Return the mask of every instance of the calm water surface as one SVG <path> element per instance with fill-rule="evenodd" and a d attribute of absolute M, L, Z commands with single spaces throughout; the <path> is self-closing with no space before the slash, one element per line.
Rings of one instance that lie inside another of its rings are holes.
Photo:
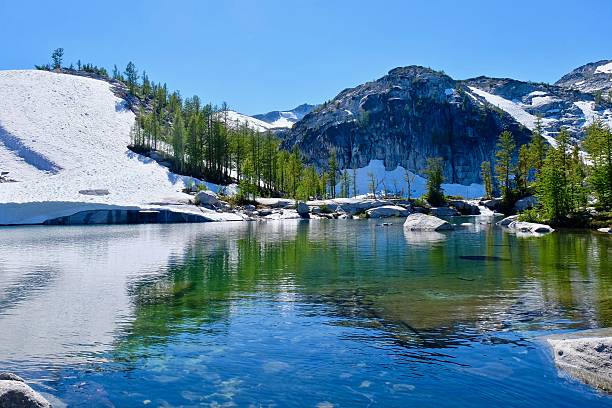
<path fill-rule="evenodd" d="M 35 389 L 61 400 L 57 405 L 118 407 L 147 406 L 338 406 L 595 407 L 612 406 L 612 398 L 557 373 L 541 337 L 551 333 L 612 326 L 612 239 L 599 234 L 561 232 L 539 238 L 519 238 L 471 217 L 473 224 L 450 233 L 404 233 L 401 219 L 384 228 L 373 221 L 292 221 L 262 224 L 216 224 L 79 227 L 0 228 L 0 370 L 14 371 L 34 381 Z"/>

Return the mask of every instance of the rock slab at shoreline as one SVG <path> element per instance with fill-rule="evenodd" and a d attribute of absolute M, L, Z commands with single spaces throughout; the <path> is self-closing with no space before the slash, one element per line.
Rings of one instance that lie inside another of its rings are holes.
<path fill-rule="evenodd" d="M 22 378 L 12 373 L 0 373 L 0 408 L 51 408 L 51 404 L 43 397 L 26 384 Z"/>
<path fill-rule="evenodd" d="M 612 392 L 612 329 L 604 329 L 567 335 L 551 336 L 547 340 L 553 350 L 555 363 L 559 369 L 591 386 L 607 392 Z"/>

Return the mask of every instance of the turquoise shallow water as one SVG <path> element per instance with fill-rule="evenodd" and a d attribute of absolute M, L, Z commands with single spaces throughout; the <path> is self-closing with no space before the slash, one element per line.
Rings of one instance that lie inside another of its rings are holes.
<path fill-rule="evenodd" d="M 456 220 L 473 224 L 449 233 L 407 233 L 399 220 L 385 228 L 372 221 L 292 221 L 263 224 L 150 225 L 140 226 L 0 228 L 0 369 L 13 371 L 35 381 L 34 387 L 70 406 L 322 406 L 466 406 L 471 407 L 612 406 L 612 398 L 558 373 L 541 335 L 612 325 L 612 245 L 611 238 L 586 232 L 561 232 L 539 238 L 518 238 L 479 219 Z"/>

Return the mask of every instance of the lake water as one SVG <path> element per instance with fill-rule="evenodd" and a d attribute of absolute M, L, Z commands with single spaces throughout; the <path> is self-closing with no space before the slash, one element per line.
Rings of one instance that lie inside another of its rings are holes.
<path fill-rule="evenodd" d="M 385 228 L 372 220 L 133 226 L 0 228 L 0 370 L 13 371 L 33 381 L 35 389 L 61 399 L 57 406 L 209 406 L 344 407 L 348 406 L 585 407 L 612 406 L 612 398 L 558 373 L 542 335 L 612 325 L 612 239 L 587 232 L 561 232 L 538 238 L 519 238 L 487 223 L 487 218 L 465 218 L 474 224 L 449 233 L 405 233 L 401 218 Z"/>

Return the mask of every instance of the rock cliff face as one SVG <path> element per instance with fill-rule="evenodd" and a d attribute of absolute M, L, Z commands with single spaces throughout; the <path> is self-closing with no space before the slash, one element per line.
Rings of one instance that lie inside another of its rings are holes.
<path fill-rule="evenodd" d="M 440 156 L 445 160 L 445 182 L 468 184 L 480 181 L 480 165 L 482 161 L 491 160 L 495 143 L 500 132 L 505 129 L 512 131 L 520 144 L 529 141 L 529 130 L 515 121 L 511 116 L 484 103 L 471 93 L 466 85 L 444 74 L 427 68 L 412 66 L 392 70 L 383 78 L 341 92 L 337 97 L 307 115 L 283 136 L 285 148 L 291 148 L 296 144 L 308 160 L 323 168 L 327 166 L 328 155 L 332 150 L 336 151 L 340 168 L 364 167 L 373 159 L 383 160 L 388 171 L 400 165 L 422 175 L 428 157 Z"/>
<path fill-rule="evenodd" d="M 545 137 L 553 144 L 553 137 L 562 128 L 568 128 L 576 138 L 580 138 L 586 125 L 597 117 L 612 124 L 612 104 L 605 98 L 599 98 L 592 92 L 562 83 L 553 85 L 485 77 L 457 81 L 441 72 L 418 66 L 410 66 L 392 70 L 383 78 L 342 91 L 331 101 L 319 106 L 288 130 L 280 134 L 285 148 L 299 147 L 307 160 L 321 168 L 326 168 L 330 152 L 336 151 L 340 168 L 365 167 L 372 159 L 383 160 L 387 170 L 394 170 L 398 165 L 422 175 L 428 157 L 443 157 L 445 164 L 445 183 L 481 183 L 480 164 L 486 160 L 493 161 L 495 145 L 499 134 L 504 130 L 511 131 L 519 145 L 527 142 L 539 119 Z M 593 72 L 607 69 L 604 61 L 588 69 Z"/>

